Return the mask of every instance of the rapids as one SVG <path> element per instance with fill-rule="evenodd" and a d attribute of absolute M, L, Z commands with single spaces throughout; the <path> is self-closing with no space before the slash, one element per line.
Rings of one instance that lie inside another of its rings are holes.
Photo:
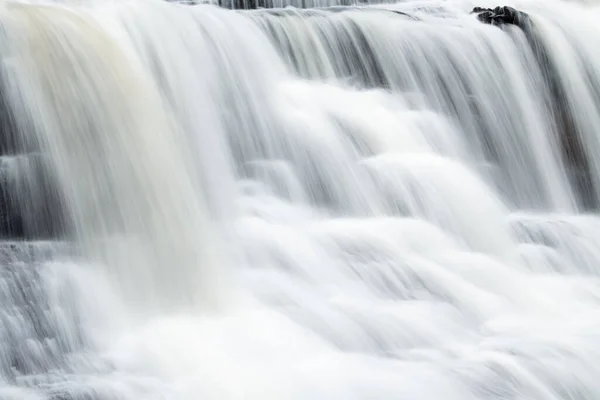
<path fill-rule="evenodd" d="M 420 0 L 363 4 L 341 0 L 256 0 L 215 4 L 193 4 L 150 0 L 1 1 L 0 15 L 0 400 L 394 399 L 499 400 L 594 400 L 600 398 L 600 43 L 600 9 L 591 2 L 516 0 L 508 4 L 530 15 L 531 29 L 483 24 L 470 10 L 501 5 L 488 0 Z"/>

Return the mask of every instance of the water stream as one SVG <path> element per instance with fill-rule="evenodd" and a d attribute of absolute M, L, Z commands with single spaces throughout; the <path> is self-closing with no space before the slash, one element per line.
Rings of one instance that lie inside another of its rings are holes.
<path fill-rule="evenodd" d="M 500 5 L 487 0 L 414 0 L 394 4 L 272 0 L 255 10 L 229 10 L 226 4 L 189 4 L 153 0 L 0 2 L 0 400 L 394 399 L 501 400 L 593 400 L 600 397 L 600 122 L 600 9 L 591 2 L 524 0 L 507 3 L 529 15 L 530 27 L 484 25 L 470 10 Z"/>

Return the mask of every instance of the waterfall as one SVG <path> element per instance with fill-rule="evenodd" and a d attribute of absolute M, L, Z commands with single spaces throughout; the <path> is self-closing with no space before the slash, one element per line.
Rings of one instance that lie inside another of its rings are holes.
<path fill-rule="evenodd" d="M 344 0 L 198 1 L 122 0 L 53 1 L 47 2 L 1 1 L 0 6 L 0 391 L 1 400 L 393 399 L 594 399 L 600 396 L 600 311 L 600 72 L 598 8 L 592 2 L 515 0 L 505 10 L 489 0 L 348 1 Z"/>

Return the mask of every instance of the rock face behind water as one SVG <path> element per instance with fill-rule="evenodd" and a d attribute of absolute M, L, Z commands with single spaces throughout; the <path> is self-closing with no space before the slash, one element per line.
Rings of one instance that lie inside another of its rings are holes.
<path fill-rule="evenodd" d="M 600 209 L 600 200 L 593 189 L 594 184 L 591 177 L 589 156 L 584 148 L 581 133 L 569 104 L 564 101 L 567 97 L 567 89 L 564 82 L 557 78 L 559 74 L 546 46 L 546 42 L 540 36 L 531 17 L 526 13 L 507 6 L 500 6 L 493 8 L 487 8 L 475 7 L 471 13 L 476 15 L 478 20 L 485 24 L 496 26 L 501 29 L 507 29 L 511 26 L 519 28 L 524 34 L 533 52 L 550 94 L 550 102 L 549 107 L 552 111 L 555 125 L 558 130 L 562 156 L 579 197 L 582 201 L 581 206 L 585 209 Z M 595 88 L 597 92 L 600 88 Z"/>

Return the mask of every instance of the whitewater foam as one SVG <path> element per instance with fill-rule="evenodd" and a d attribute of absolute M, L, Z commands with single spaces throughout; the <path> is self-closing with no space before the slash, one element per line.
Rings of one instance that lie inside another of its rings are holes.
<path fill-rule="evenodd" d="M 45 157 L 44 172 L 64 212 L 53 215 L 67 250 L 53 244 L 12 242 L 0 254 L 0 398 L 11 399 L 352 399 L 444 398 L 449 399 L 585 399 L 599 397 L 600 283 L 597 202 L 600 188 L 597 149 L 599 62 L 595 50 L 597 9 L 564 3 L 519 2 L 518 7 L 530 14 L 537 37 L 513 26 L 495 27 L 482 24 L 468 10 L 492 2 L 409 2 L 360 8 L 262 10 L 238 12 L 207 5 L 197 6 L 150 1 L 92 2 L 38 5 L 7 2 L 0 9 L 5 109 L 17 122 L 10 128 Z M 24 193 L 6 195 L 32 200 L 37 180 L 26 180 Z M 23 172 L 14 168 L 5 173 L 10 177 Z"/>

